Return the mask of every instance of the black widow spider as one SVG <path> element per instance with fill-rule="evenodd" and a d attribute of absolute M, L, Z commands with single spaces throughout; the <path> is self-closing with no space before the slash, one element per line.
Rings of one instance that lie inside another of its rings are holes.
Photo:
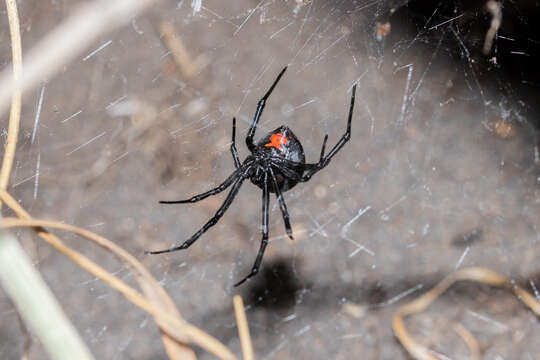
<path fill-rule="evenodd" d="M 325 157 L 325 151 L 328 135 L 324 138 L 319 161 L 315 163 L 305 163 L 305 155 L 301 144 L 292 131 L 286 126 L 282 126 L 269 133 L 255 144 L 253 140 L 257 125 L 267 100 L 287 68 L 286 66 L 279 74 L 270 88 L 260 100 L 246 138 L 246 144 L 251 154 L 241 163 L 235 146 L 236 118 L 233 118 L 231 151 L 236 169 L 225 181 L 215 188 L 185 200 L 171 201 L 159 201 L 164 204 L 195 203 L 208 197 L 220 193 L 232 185 L 230 192 L 223 203 L 214 216 L 199 230 L 182 244 L 165 250 L 155 251 L 146 251 L 147 254 L 161 254 L 186 249 L 211 227 L 216 224 L 226 211 L 238 193 L 243 181 L 248 178 L 256 185 L 262 189 L 262 241 L 255 261 L 250 273 L 233 286 L 238 286 L 258 273 L 268 241 L 269 203 L 269 192 L 275 193 L 280 207 L 286 231 L 290 239 L 294 241 L 287 208 L 282 193 L 292 188 L 299 182 L 308 182 L 314 174 L 328 165 L 333 156 L 339 151 L 350 138 L 351 130 L 351 122 L 355 99 L 356 85 L 353 86 L 346 132 L 329 153 Z"/>

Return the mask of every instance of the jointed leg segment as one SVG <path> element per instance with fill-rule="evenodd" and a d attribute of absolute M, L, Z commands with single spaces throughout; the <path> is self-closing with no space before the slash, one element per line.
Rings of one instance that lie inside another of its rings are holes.
<path fill-rule="evenodd" d="M 228 188 L 234 181 L 239 175 L 242 169 L 238 169 L 232 173 L 226 180 L 215 188 L 203 193 L 194 196 L 188 199 L 172 201 L 159 201 L 160 204 L 175 204 L 190 203 L 194 203 L 202 200 L 210 196 L 218 194 Z"/>
<path fill-rule="evenodd" d="M 260 248 L 253 266 L 249 274 L 245 278 L 238 282 L 234 286 L 236 287 L 240 285 L 250 278 L 257 274 L 261 265 L 263 257 L 266 247 L 268 243 L 268 234 L 269 212 L 269 195 L 268 178 L 268 174 L 269 173 L 265 172 L 262 199 L 262 238 Z"/>
<path fill-rule="evenodd" d="M 327 134 L 324 139 L 321 153 L 321 157 L 318 163 L 312 164 L 305 164 L 304 166 L 306 171 L 300 181 L 305 182 L 311 179 L 313 175 L 328 165 L 333 156 L 341 149 L 350 138 L 351 134 L 351 123 L 355 100 L 356 87 L 357 85 L 355 84 L 352 89 L 352 93 L 349 112 L 348 118 L 347 129 L 345 133 L 335 146 L 331 149 L 328 155 L 324 156 L 324 154 L 327 138 Z"/>
<path fill-rule="evenodd" d="M 253 139 L 257 126 L 258 122 L 266 104 L 268 98 L 283 75 L 287 68 L 286 66 L 279 74 L 274 82 L 265 95 L 259 100 L 257 108 L 254 117 L 247 134 L 246 140 L 246 144 L 249 150 L 253 152 L 255 145 Z"/>
<path fill-rule="evenodd" d="M 236 169 L 240 168 L 241 165 L 235 143 L 236 125 L 236 119 L 237 118 L 233 117 L 232 136 L 232 143 L 230 148 L 233 158 Z"/>
<path fill-rule="evenodd" d="M 284 221 L 286 232 L 290 239 L 294 240 L 291 227 L 289 215 L 284 198 L 279 187 L 278 183 L 273 170 L 270 168 L 268 172 L 270 173 L 270 177 L 272 181 L 273 188 L 282 213 L 282 216 Z"/>
<path fill-rule="evenodd" d="M 147 251 L 144 253 L 151 254 L 158 254 L 171 252 L 185 249 L 192 245 L 195 241 L 211 227 L 214 226 L 223 215 L 226 211 L 236 196 L 242 184 L 245 179 L 245 175 L 243 173 L 240 177 L 237 176 L 231 189 L 225 200 L 214 216 L 199 230 L 186 241 L 182 245 L 173 247 L 165 250 L 155 251 Z"/>

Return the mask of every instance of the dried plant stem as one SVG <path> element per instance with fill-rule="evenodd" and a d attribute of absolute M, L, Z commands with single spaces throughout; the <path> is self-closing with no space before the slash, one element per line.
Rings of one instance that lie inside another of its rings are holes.
<path fill-rule="evenodd" d="M 238 295 L 233 297 L 233 302 L 235 313 L 239 336 L 241 344 L 243 357 L 244 360 L 254 360 L 254 353 L 250 336 L 248 324 L 246 315 L 244 309 L 242 298 Z"/>
<path fill-rule="evenodd" d="M 75 329 L 63 312 L 57 301 L 16 240 L 2 232 L 0 236 L 0 280 L 2 286 L 9 295 L 25 322 L 30 325 L 51 358 L 56 359 L 93 359 L 93 357 Z M 8 133 L 0 174 L 0 191 L 7 189 L 14 159 L 19 130 L 22 97 L 20 87 L 18 82 L 22 75 L 22 51 L 19 20 L 16 0 L 6 0 L 6 6 L 10 29 L 12 54 L 13 71 L 12 76 L 13 88 L 11 94 L 11 106 Z M 27 333 L 27 338 L 22 357 L 27 357 L 30 340 Z M 2 203 L 0 199 L 0 208 Z"/>
<path fill-rule="evenodd" d="M 453 326 L 453 327 L 457 334 L 462 338 L 469 348 L 471 353 L 470 356 L 470 360 L 479 360 L 481 357 L 481 348 L 478 342 L 471 332 L 465 328 L 462 324 L 458 323 Z"/>
<path fill-rule="evenodd" d="M 22 57 L 18 15 L 15 0 L 6 0 L 11 32 L 13 59 L 13 74 L 7 69 L 0 74 L 0 113 L 4 111 L 11 96 L 11 107 L 8 136 L 0 176 L 0 207 L 3 201 L 11 201 L 10 207 L 23 219 L 6 219 L 1 226 L 22 226 L 33 227 L 41 237 L 78 264 L 121 292 L 131 301 L 153 315 L 160 328 L 167 351 L 171 359 L 195 359 L 195 355 L 186 343 L 190 341 L 201 346 L 221 359 L 235 359 L 234 355 L 223 345 L 209 335 L 182 320 L 173 302 L 146 269 L 131 255 L 107 240 L 85 230 L 53 222 L 33 220 L 6 191 L 14 158 L 19 129 L 22 91 L 32 88 L 43 79 L 51 76 L 79 54 L 100 35 L 124 24 L 134 16 L 156 0 L 119 0 L 112 2 L 105 0 L 96 0 L 83 6 L 46 36 L 33 48 L 28 52 L 28 61 L 25 65 L 25 72 L 22 74 Z M 112 252 L 132 267 L 148 299 L 82 255 L 68 247 L 58 238 L 44 229 L 44 225 L 74 232 L 93 240 L 103 247 Z M 0 245 L 9 248 L 11 252 L 0 254 L 7 258 L 0 266 L 10 266 L 18 261 L 25 261 L 32 267 L 25 254 L 15 240 L 7 241 L 0 241 Z M 67 338 L 63 335 L 64 349 L 69 351 L 70 358 L 85 359 L 93 358 L 83 343 L 80 352 L 64 345 Z M 20 287 L 25 281 L 15 281 L 8 276 L 8 286 Z M 32 293 L 31 299 L 38 299 L 43 312 L 42 297 Z M 48 322 L 46 330 L 50 330 L 50 323 L 58 324 L 59 320 L 53 319 Z M 51 316 L 56 313 L 44 311 Z M 66 358 L 50 355 L 54 358 Z M 72 329 L 77 337 L 76 329 Z"/>
<path fill-rule="evenodd" d="M 6 5 L 9 22 L 10 30 L 12 54 L 14 87 L 11 98 L 11 104 L 8 133 L 2 165 L 0 173 L 0 189 L 6 190 L 8 185 L 16 149 L 17 140 L 18 136 L 21 110 L 21 91 L 16 82 L 21 78 L 22 70 L 22 52 L 20 30 L 19 20 L 16 2 L 15 0 L 6 0 Z M 2 204 L 0 201 L 0 209 Z"/>
<path fill-rule="evenodd" d="M 492 17 L 490 27 L 486 33 L 484 42 L 483 51 L 484 55 L 488 55 L 490 52 L 492 47 L 493 41 L 502 22 L 502 5 L 497 1 L 493 0 L 489 0 L 486 4 L 486 9 L 491 13 Z"/>
<path fill-rule="evenodd" d="M 62 253 L 71 259 L 83 268 L 101 279 L 120 292 L 129 300 L 146 311 L 153 315 L 161 329 L 178 342 L 183 343 L 188 341 L 195 343 L 221 359 L 235 359 L 234 355 L 222 344 L 214 338 L 197 328 L 174 316 L 176 314 L 163 311 L 162 309 L 151 303 L 139 293 L 81 254 L 68 247 L 56 236 L 46 231 L 44 227 L 55 228 L 72 232 L 89 239 L 108 250 L 120 258 L 136 271 L 137 279 L 144 290 L 156 292 L 149 282 L 156 282 L 145 269 L 141 272 L 137 271 L 144 267 L 140 264 L 135 266 L 132 262 L 139 263 L 131 255 L 108 240 L 96 234 L 77 227 L 52 221 L 31 219 L 29 215 L 7 192 L 0 190 L 0 198 L 22 219 L 5 218 L 0 223 L 0 227 L 9 227 L 20 226 L 33 227 L 38 231 L 38 235 Z M 131 257 L 130 261 L 125 260 Z"/>
<path fill-rule="evenodd" d="M 182 39 L 176 32 L 173 25 L 168 22 L 162 22 L 160 25 L 160 32 L 162 35 L 165 43 L 172 53 L 175 62 L 181 71 L 184 76 L 188 79 L 192 77 L 196 74 L 198 67 L 191 59 L 189 53 L 183 43 Z"/>
<path fill-rule="evenodd" d="M 437 360 L 437 358 L 425 347 L 416 342 L 408 333 L 405 327 L 403 318 L 407 316 L 424 310 L 453 284 L 458 281 L 468 280 L 478 282 L 497 287 L 506 287 L 511 289 L 519 299 L 537 315 L 540 316 L 540 304 L 532 295 L 522 288 L 512 283 L 504 276 L 486 268 L 476 267 L 471 267 L 460 270 L 450 275 L 437 284 L 434 288 L 430 290 L 418 298 L 400 307 L 393 315 L 393 325 L 394 334 L 409 353 L 414 359 L 429 360 Z"/>
<path fill-rule="evenodd" d="M 69 360 L 74 359 L 89 360 L 94 359 L 74 327 L 64 313 L 51 292 L 24 252 L 17 240 L 2 231 L 0 235 L 0 282 L 24 320 L 37 336 L 48 354 L 53 359 L 62 359 Z"/>
<path fill-rule="evenodd" d="M 46 227 L 59 229 L 69 231 L 94 240 L 100 236 L 92 233 L 85 230 L 69 225 L 47 220 L 4 218 L 0 223 L 0 228 L 21 227 L 31 227 L 38 228 L 40 232 L 40 236 L 62 253 L 71 259 L 86 270 L 101 279 L 120 292 L 129 300 L 133 303 L 154 316 L 158 324 L 170 335 L 177 341 L 181 342 L 190 341 L 204 348 L 216 356 L 221 359 L 235 359 L 234 355 L 220 343 L 212 337 L 199 329 L 183 321 L 181 321 L 160 309 L 151 303 L 143 296 L 135 290 L 81 254 L 68 247 L 55 236 L 49 233 L 44 233 L 42 228 Z"/>

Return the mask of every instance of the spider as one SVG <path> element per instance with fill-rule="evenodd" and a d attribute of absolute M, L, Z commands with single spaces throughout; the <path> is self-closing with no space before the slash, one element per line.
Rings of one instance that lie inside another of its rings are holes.
<path fill-rule="evenodd" d="M 233 286 L 238 286 L 258 273 L 268 241 L 269 205 L 270 193 L 275 193 L 282 215 L 286 232 L 290 239 L 294 240 L 288 211 L 282 193 L 294 187 L 297 183 L 309 181 L 313 175 L 327 166 L 331 160 L 350 138 L 351 132 L 351 122 L 355 99 L 356 85 L 353 86 L 346 132 L 326 156 L 325 151 L 328 135 L 324 137 L 319 161 L 315 163 L 305 163 L 305 154 L 300 142 L 292 131 L 286 126 L 281 126 L 266 135 L 255 144 L 253 140 L 258 123 L 268 99 L 287 68 L 286 66 L 279 74 L 265 95 L 260 99 L 246 137 L 246 144 L 251 154 L 242 163 L 239 158 L 235 143 L 236 125 L 236 117 L 232 122 L 232 142 L 230 149 L 236 169 L 228 178 L 215 188 L 185 200 L 167 201 L 160 201 L 161 204 L 173 204 L 194 203 L 221 192 L 232 185 L 230 192 L 214 216 L 205 225 L 182 244 L 168 249 L 157 251 L 146 251 L 147 254 L 156 254 L 167 253 L 188 248 L 203 234 L 220 220 L 231 204 L 238 193 L 243 182 L 249 178 L 253 184 L 262 189 L 262 240 L 256 259 L 249 274 Z"/>

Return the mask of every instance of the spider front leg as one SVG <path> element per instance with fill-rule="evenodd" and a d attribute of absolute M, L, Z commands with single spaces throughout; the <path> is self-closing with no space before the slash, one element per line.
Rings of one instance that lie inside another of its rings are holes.
<path fill-rule="evenodd" d="M 172 247 L 168 249 L 157 251 L 145 251 L 146 254 L 159 254 L 171 252 L 186 249 L 190 246 L 203 234 L 211 227 L 215 225 L 224 214 L 236 196 L 242 184 L 245 179 L 245 174 L 242 174 L 238 177 L 237 177 L 227 197 L 221 206 L 213 217 L 199 230 L 186 241 L 182 245 L 178 246 Z"/>
<path fill-rule="evenodd" d="M 244 278 L 233 286 L 236 287 L 240 285 L 250 278 L 257 274 L 261 265 L 265 249 L 268 243 L 268 234 L 269 212 L 269 193 L 268 178 L 268 174 L 269 173 L 265 172 L 264 179 L 262 199 L 262 238 L 260 248 L 253 266 L 249 274 Z"/>
<path fill-rule="evenodd" d="M 282 70 L 279 74 L 274 82 L 265 95 L 259 100 L 257 108 L 252 122 L 248 131 L 246 139 L 246 144 L 248 148 L 252 153 L 256 146 L 254 143 L 253 139 L 256 129 L 258 122 L 266 104 L 268 98 L 272 92 L 287 68 L 287 66 L 282 69 Z"/>
<path fill-rule="evenodd" d="M 188 199 L 171 201 L 159 201 L 160 204 L 173 204 L 194 203 L 200 201 L 210 196 L 218 194 L 228 188 L 240 175 L 241 169 L 238 169 L 232 173 L 225 181 L 216 187 L 208 191 L 194 196 Z"/>
<path fill-rule="evenodd" d="M 321 152 L 321 156 L 319 162 L 314 164 L 304 164 L 304 170 L 306 173 L 302 177 L 300 181 L 305 182 L 311 179 L 313 175 L 328 165 L 333 156 L 349 141 L 351 136 L 351 125 L 354 106 L 356 89 L 357 85 L 355 84 L 352 89 L 352 93 L 349 112 L 348 118 L 347 129 L 345 133 L 335 146 L 331 149 L 328 155 L 324 156 L 325 148 L 328 135 L 326 135 L 323 144 Z"/>

